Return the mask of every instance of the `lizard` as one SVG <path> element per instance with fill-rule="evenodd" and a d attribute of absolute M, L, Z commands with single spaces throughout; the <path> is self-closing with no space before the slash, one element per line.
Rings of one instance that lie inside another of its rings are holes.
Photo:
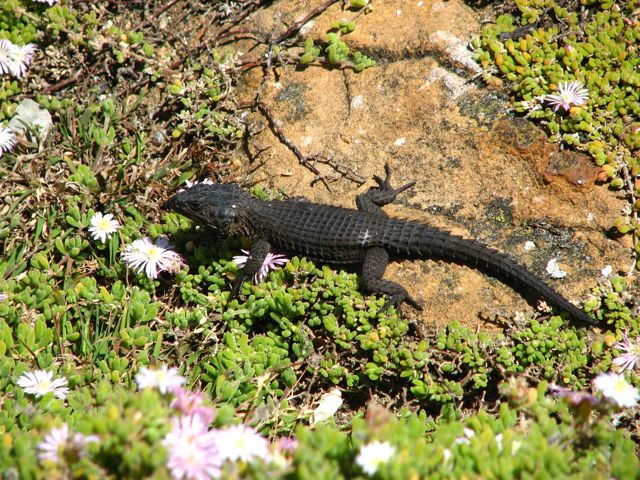
<path fill-rule="evenodd" d="M 373 176 L 377 185 L 356 196 L 356 209 L 314 203 L 304 199 L 296 199 L 264 201 L 252 196 L 235 183 L 197 184 L 170 197 L 160 208 L 179 213 L 222 236 L 246 236 L 251 243 L 249 259 L 238 275 L 232 287 L 231 299 L 238 295 L 244 282 L 254 276 L 273 247 L 280 251 L 304 256 L 320 262 L 334 264 L 362 264 L 362 286 L 366 292 L 387 295 L 384 308 L 406 302 L 418 310 L 423 309 L 402 285 L 383 278 L 389 260 L 424 259 L 428 258 L 452 261 L 469 266 L 499 279 L 529 296 L 544 299 L 548 305 L 567 313 L 574 321 L 594 325 L 595 320 L 510 256 L 475 240 L 467 239 L 413 220 L 389 217 L 382 207 L 394 201 L 399 194 L 413 187 L 415 180 L 397 188 L 391 186 L 391 168 L 385 164 L 385 178 Z"/>

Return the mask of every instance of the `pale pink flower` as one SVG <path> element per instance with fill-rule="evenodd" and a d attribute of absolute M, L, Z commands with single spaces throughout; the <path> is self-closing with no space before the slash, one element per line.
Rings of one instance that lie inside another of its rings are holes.
<path fill-rule="evenodd" d="M 16 78 L 20 78 L 25 75 L 34 58 L 37 48 L 33 43 L 21 46 L 15 46 L 8 55 L 12 61 L 12 65 L 10 67 L 11 74 Z"/>
<path fill-rule="evenodd" d="M 554 111 L 557 111 L 561 106 L 566 111 L 570 110 L 571 106 L 580 106 L 587 103 L 589 95 L 589 91 L 578 81 L 574 81 L 570 83 L 565 81 L 559 83 L 557 93 L 553 94 L 549 94 L 544 97 L 545 101 L 554 107 Z"/>
<path fill-rule="evenodd" d="M 213 421 L 215 414 L 213 409 L 204 405 L 205 394 L 198 392 L 190 392 L 185 390 L 180 387 L 176 387 L 173 391 L 174 397 L 175 397 L 171 404 L 171 407 L 179 411 L 182 415 L 196 415 L 200 416 L 204 424 L 208 426 Z"/>
<path fill-rule="evenodd" d="M 275 270 L 280 266 L 285 265 L 289 260 L 284 255 L 276 254 L 269 252 L 265 258 L 261 267 L 254 277 L 254 282 L 257 283 L 264 280 L 269 272 L 270 270 Z M 246 254 L 244 255 L 234 256 L 232 260 L 239 268 L 243 267 L 251 257 L 249 252 L 245 250 L 240 250 Z"/>
<path fill-rule="evenodd" d="M 135 271 L 138 273 L 144 272 L 149 278 L 153 279 L 157 278 L 158 274 L 163 271 L 168 271 L 174 273 L 180 270 L 184 264 L 184 261 L 178 253 L 172 250 L 173 246 L 163 237 L 157 238 L 155 245 L 150 238 L 147 237 L 143 239 L 136 240 L 126 247 L 123 257 L 124 261 Z"/>
<path fill-rule="evenodd" d="M 168 453 L 167 466 L 171 472 L 172 477 L 177 480 L 185 479 L 194 480 L 208 480 L 212 478 L 218 478 L 220 474 L 220 467 L 223 462 L 218 452 L 215 432 L 207 431 L 207 426 L 203 421 L 200 415 L 191 415 L 189 416 L 182 416 L 172 421 L 172 430 L 165 436 L 162 443 Z"/>
<path fill-rule="evenodd" d="M 64 399 L 69 391 L 67 385 L 68 383 L 66 378 L 61 378 L 53 379 L 53 371 L 36 370 L 35 371 L 27 372 L 20 376 L 16 382 L 26 393 L 33 394 L 36 398 L 41 397 L 48 393 L 53 392 L 55 398 Z"/>
<path fill-rule="evenodd" d="M 295 438 L 287 437 L 281 437 L 271 444 L 271 453 L 270 462 L 280 468 L 285 468 L 291 464 L 293 459 L 293 454 L 298 447 L 299 443 Z"/>
<path fill-rule="evenodd" d="M 17 143 L 17 139 L 15 134 L 12 129 L 0 125 L 0 158 L 5 153 L 11 150 Z M 1 62 L 0 60 L 0 74 L 1 72 Z"/>
<path fill-rule="evenodd" d="M 178 373 L 178 369 L 174 368 L 168 368 L 167 365 L 162 365 L 161 369 L 152 369 L 145 367 L 141 367 L 135 379 L 139 389 L 152 388 L 158 389 L 160 393 L 165 394 L 180 386 L 185 382 L 185 378 Z"/>
<path fill-rule="evenodd" d="M 99 441 L 99 437 L 95 435 L 84 435 L 80 433 L 70 431 L 68 426 L 65 422 L 60 428 L 53 428 L 49 432 L 37 446 L 38 454 L 38 460 L 43 463 L 48 461 L 58 464 L 67 464 L 72 463 L 87 455 L 88 443 Z"/>
<path fill-rule="evenodd" d="M 0 74 L 12 73 L 13 69 L 15 68 L 13 58 L 12 60 L 12 55 L 16 48 L 17 48 L 11 41 L 2 39 L 4 40 L 0 40 Z"/>
<path fill-rule="evenodd" d="M 629 340 L 626 332 L 623 332 L 623 336 L 622 341 L 616 343 L 613 347 L 624 352 L 626 352 L 614 359 L 612 363 L 620 367 L 620 373 L 627 369 L 633 369 L 640 361 L 640 343 L 637 338 L 634 342 Z"/>
<path fill-rule="evenodd" d="M 252 428 L 241 425 L 236 425 L 221 429 L 216 431 L 216 442 L 219 454 L 221 459 L 233 461 L 240 460 L 246 462 L 250 462 L 255 459 L 261 459 L 268 462 L 270 458 L 267 440 Z"/>

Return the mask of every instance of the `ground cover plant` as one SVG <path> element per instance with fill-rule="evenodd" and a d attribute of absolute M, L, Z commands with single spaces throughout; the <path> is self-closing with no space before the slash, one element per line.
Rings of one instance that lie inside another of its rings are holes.
<path fill-rule="evenodd" d="M 168 194 L 198 181 L 237 181 L 227 152 L 243 146 L 250 134 L 243 119 L 243 108 L 270 114 L 258 96 L 251 105 L 228 106 L 242 71 L 294 63 L 299 68 L 375 69 L 375 62 L 345 42 L 360 16 L 377 14 L 368 1 L 349 1 L 325 38 L 300 39 L 298 30 L 334 2 L 326 2 L 273 39 L 256 41 L 267 49 L 245 61 L 222 39 L 246 35 L 241 21 L 269 2 L 94 2 L 6 0 L 0 11 L 0 197 L 0 471 L 5 478 L 512 478 L 516 477 L 633 478 L 637 475 L 640 331 L 631 281 L 619 275 L 595 285 L 586 306 L 602 325 L 597 334 L 567 324 L 558 316 L 514 322 L 499 335 L 473 331 L 452 320 L 443 330 L 424 334 L 394 309 L 380 311 L 385 299 L 362 295 L 357 275 L 299 258 L 270 257 L 255 282 L 245 284 L 240 298 L 230 299 L 230 287 L 243 260 L 241 239 L 216 240 L 183 217 L 157 209 Z M 501 74 L 514 91 L 517 112 L 539 119 L 555 140 L 591 152 L 615 188 L 627 188 L 631 213 L 617 228 L 635 237 L 635 107 L 637 54 L 631 48 L 638 34 L 637 4 L 602 2 L 562 5 L 551 1 L 517 2 L 473 43 L 485 71 Z M 24 99 L 33 99 L 53 115 L 52 127 L 41 114 L 41 128 L 9 124 L 24 109 Z M 619 71 L 610 75 L 608 87 L 591 70 L 614 58 Z M 216 43 L 199 42 L 198 33 L 215 26 L 219 31 Z M 558 35 L 558 22 L 569 34 L 547 48 L 542 40 Z M 284 195 L 255 186 L 251 192 L 262 199 Z M 157 29 L 159 22 L 169 22 L 173 28 Z M 549 54 L 561 60 L 545 66 Z M 548 83 L 528 80 L 535 73 Z"/>

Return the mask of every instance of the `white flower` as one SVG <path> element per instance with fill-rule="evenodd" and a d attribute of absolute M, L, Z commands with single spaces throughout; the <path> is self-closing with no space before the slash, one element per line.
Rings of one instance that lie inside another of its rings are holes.
<path fill-rule="evenodd" d="M 557 93 L 555 94 L 549 94 L 544 97 L 544 100 L 554 107 L 554 111 L 557 111 L 561 106 L 566 111 L 570 110 L 571 106 L 578 106 L 586 104 L 589 94 L 588 90 L 584 88 L 583 84 L 578 81 L 574 81 L 570 83 L 565 81 L 559 83 Z"/>
<path fill-rule="evenodd" d="M 601 271 L 601 275 L 605 277 L 609 277 L 613 271 L 613 267 L 610 265 L 606 265 Z"/>
<path fill-rule="evenodd" d="M 20 78 L 25 75 L 35 55 L 37 48 L 34 44 L 28 44 L 23 46 L 16 46 L 9 52 L 9 57 L 12 61 L 10 68 L 11 73 L 15 78 Z"/>
<path fill-rule="evenodd" d="M 10 128 L 4 127 L 0 124 L 0 157 L 5 153 L 11 150 L 17 143 L 17 139 L 14 132 Z M 0 71 L 2 65 L 0 60 Z M 0 52 L 1 55 L 1 49 Z"/>
<path fill-rule="evenodd" d="M 637 404 L 640 397 L 636 388 L 627 382 L 621 374 L 611 373 L 600 373 L 594 380 L 594 385 L 603 395 L 606 399 L 616 404 L 620 407 L 633 407 Z"/>
<path fill-rule="evenodd" d="M 233 461 L 240 460 L 246 462 L 250 462 L 255 459 L 261 459 L 267 462 L 270 458 L 267 440 L 252 428 L 241 425 L 236 425 L 223 429 L 217 430 L 216 435 L 216 442 L 219 454 L 221 459 Z"/>
<path fill-rule="evenodd" d="M 12 60 L 12 55 L 14 51 L 17 47 L 9 40 L 0 40 L 0 74 L 12 73 L 14 68 L 15 68 L 13 58 Z"/>
<path fill-rule="evenodd" d="M 152 369 L 142 366 L 135 379 L 139 389 L 150 388 L 156 388 L 163 394 L 173 391 L 175 387 L 179 387 L 185 382 L 185 378 L 181 376 L 176 368 L 168 368 L 167 365 L 163 365 L 160 369 Z"/>
<path fill-rule="evenodd" d="M 105 243 L 107 239 L 111 238 L 111 235 L 117 231 L 120 227 L 118 221 L 114 219 L 112 214 L 108 214 L 104 215 L 100 212 L 96 212 L 92 217 L 90 221 L 90 228 L 88 229 L 93 239 Z"/>
<path fill-rule="evenodd" d="M 50 6 L 52 6 L 57 3 L 57 0 L 34 0 L 37 2 L 42 3 L 46 3 Z"/>
<path fill-rule="evenodd" d="M 356 459 L 356 464 L 360 466 L 365 473 L 370 476 L 376 473 L 380 465 L 388 462 L 395 452 L 395 449 L 387 442 L 374 441 L 362 447 Z"/>
<path fill-rule="evenodd" d="M 36 396 L 36 398 L 41 397 L 50 392 L 53 392 L 55 397 L 61 399 L 65 398 L 69 391 L 66 378 L 53 379 L 53 371 L 36 370 L 34 371 L 25 373 L 19 377 L 16 383 L 23 388 L 25 392 Z"/>
<path fill-rule="evenodd" d="M 265 279 L 269 271 L 277 269 L 280 266 L 285 264 L 289 261 L 284 255 L 276 254 L 269 252 L 265 258 L 262 265 L 259 270 L 254 276 L 254 282 L 257 283 Z M 234 256 L 232 260 L 239 268 L 244 267 L 250 258 L 250 252 L 244 250 L 240 250 L 246 254 L 244 255 Z"/>
<path fill-rule="evenodd" d="M 219 477 L 223 459 L 219 456 L 216 443 L 216 436 L 214 432 L 207 431 L 207 426 L 200 415 L 188 415 L 172 419 L 172 429 L 165 437 L 162 442 L 168 453 L 167 465 L 174 479 L 205 480 Z"/>
<path fill-rule="evenodd" d="M 341 391 L 337 388 L 335 388 L 322 396 L 318 405 L 313 411 L 310 422 L 311 426 L 323 421 L 333 416 L 343 403 Z"/>
<path fill-rule="evenodd" d="M 443 463 L 445 464 L 451 459 L 452 453 L 450 449 L 445 448 L 443 451 Z"/>
<path fill-rule="evenodd" d="M 5 301 L 9 298 L 8 294 L 4 293 L 5 292 L 0 292 L 0 303 Z"/>
<path fill-rule="evenodd" d="M 53 428 L 37 446 L 38 453 L 37 455 L 40 462 L 50 461 L 58 464 L 62 464 L 68 461 L 71 463 L 82 457 L 86 456 L 88 443 L 91 442 L 99 441 L 99 437 L 95 435 L 85 435 L 75 432 L 70 432 L 68 425 L 65 423 L 59 428 Z"/>
<path fill-rule="evenodd" d="M 182 257 L 176 252 L 172 250 L 172 246 L 165 237 L 159 237 L 154 245 L 150 238 L 146 238 L 134 241 L 130 245 L 126 247 L 123 257 L 124 261 L 135 271 L 139 273 L 144 271 L 148 278 L 156 279 L 160 271 L 178 272 L 184 264 Z"/>
<path fill-rule="evenodd" d="M 453 445 L 464 444 L 469 445 L 470 443 L 470 439 L 474 437 L 475 435 L 475 431 L 469 428 L 464 427 L 466 428 L 463 429 L 464 436 L 460 436 L 458 437 L 454 440 Z"/>

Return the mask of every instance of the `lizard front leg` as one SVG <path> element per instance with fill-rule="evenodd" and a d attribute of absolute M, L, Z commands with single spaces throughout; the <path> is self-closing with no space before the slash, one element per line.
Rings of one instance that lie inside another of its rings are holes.
<path fill-rule="evenodd" d="M 269 242 L 263 239 L 257 239 L 252 244 L 249 255 L 249 258 L 234 282 L 231 294 L 230 299 L 237 297 L 241 290 L 243 283 L 256 275 L 262 266 L 266 257 L 272 247 Z"/>
<path fill-rule="evenodd" d="M 406 289 L 399 284 L 382 278 L 389 262 L 389 257 L 388 252 L 383 248 L 377 247 L 367 249 L 362 269 L 362 277 L 364 289 L 369 292 L 383 294 L 387 295 L 387 299 L 383 307 L 383 310 L 392 305 L 398 306 L 405 301 L 418 310 L 422 310 L 422 306 L 410 296 Z"/>
<path fill-rule="evenodd" d="M 361 194 L 356 197 L 356 205 L 358 210 L 376 214 L 382 214 L 386 216 L 386 213 L 380 208 L 383 206 L 393 202 L 400 193 L 411 188 L 415 185 L 415 181 L 410 182 L 398 188 L 394 189 L 391 185 L 391 170 L 388 164 L 385 164 L 385 176 L 384 180 L 376 175 L 373 178 L 379 186 L 370 188 L 368 191 Z"/>

